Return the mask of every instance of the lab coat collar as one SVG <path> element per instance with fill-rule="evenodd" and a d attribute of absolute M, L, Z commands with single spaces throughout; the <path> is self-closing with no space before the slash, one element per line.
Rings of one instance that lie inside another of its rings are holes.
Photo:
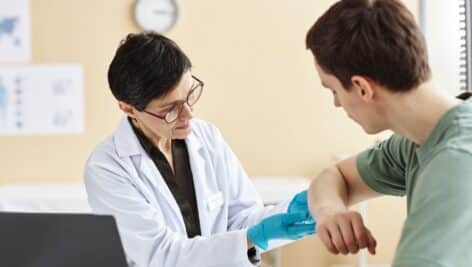
<path fill-rule="evenodd" d="M 114 136 L 115 144 L 117 152 L 120 157 L 128 157 L 133 155 L 137 155 L 145 153 L 140 144 L 139 141 L 134 133 L 129 121 L 126 115 L 121 121 L 117 131 L 116 131 Z"/>
<path fill-rule="evenodd" d="M 192 152 L 196 153 L 200 151 L 203 147 L 203 145 L 197 136 L 196 137 L 194 126 L 191 120 L 192 129 L 191 133 L 187 136 L 185 140 L 187 145 L 188 151 L 189 149 L 189 154 L 193 154 Z"/>

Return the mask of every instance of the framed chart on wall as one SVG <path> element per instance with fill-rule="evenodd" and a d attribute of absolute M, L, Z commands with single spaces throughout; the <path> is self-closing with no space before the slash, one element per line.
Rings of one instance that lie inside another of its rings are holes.
<path fill-rule="evenodd" d="M 420 24 L 426 39 L 428 50 L 430 64 L 433 76 L 432 80 L 436 88 L 446 91 L 453 95 L 458 95 L 463 92 L 472 90 L 472 63 L 471 56 L 472 52 L 471 31 L 471 0 L 452 0 L 448 1 L 440 0 L 420 0 Z"/>

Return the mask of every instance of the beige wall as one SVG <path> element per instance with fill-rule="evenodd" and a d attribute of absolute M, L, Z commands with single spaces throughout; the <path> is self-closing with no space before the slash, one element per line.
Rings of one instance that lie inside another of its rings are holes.
<path fill-rule="evenodd" d="M 330 163 L 335 155 L 355 152 L 370 144 L 375 139 L 365 135 L 360 128 L 347 118 L 342 110 L 333 108 L 331 95 L 320 86 L 310 54 L 304 47 L 304 34 L 318 16 L 335 1 L 329 0 L 260 0 L 218 1 L 212 0 L 186 1 L 180 0 L 181 15 L 178 24 L 168 35 L 178 42 L 193 62 L 195 74 L 206 82 L 205 92 L 195 114 L 216 124 L 241 160 L 250 175 L 293 175 L 312 176 Z M 84 66 L 85 132 L 78 135 L 24 136 L 0 136 L 1 164 L 0 183 L 49 182 L 80 182 L 85 160 L 96 144 L 102 140 L 116 128 L 121 115 L 109 91 L 106 80 L 106 70 L 120 39 L 128 33 L 139 31 L 133 20 L 133 1 L 99 0 L 66 1 L 62 0 L 32 0 L 32 29 L 33 63 L 80 63 Z M 372 262 L 386 262 L 391 258 L 404 215 L 404 200 L 382 199 L 369 203 L 369 221 L 379 241 L 379 255 L 371 259 Z M 329 256 L 323 251 L 318 239 L 314 237 L 286 247 L 283 251 L 283 266 L 326 266 L 330 263 L 353 262 L 354 257 Z M 417 0 L 407 0 L 407 5 L 417 14 Z"/>

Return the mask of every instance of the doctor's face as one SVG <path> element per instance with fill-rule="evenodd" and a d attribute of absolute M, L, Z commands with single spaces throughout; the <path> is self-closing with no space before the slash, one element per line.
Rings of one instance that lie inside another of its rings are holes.
<path fill-rule="evenodd" d="M 159 138 L 185 139 L 191 131 L 190 120 L 193 118 L 192 107 L 198 100 L 200 96 L 203 84 L 197 79 L 193 77 L 190 71 L 184 74 L 175 88 L 169 93 L 159 98 L 152 101 L 146 106 L 145 110 L 136 115 L 145 131 L 150 133 Z"/>

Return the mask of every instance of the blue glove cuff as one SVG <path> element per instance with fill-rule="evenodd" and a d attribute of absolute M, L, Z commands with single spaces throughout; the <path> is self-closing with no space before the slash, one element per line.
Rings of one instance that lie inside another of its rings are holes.
<path fill-rule="evenodd" d="M 264 234 L 263 228 L 263 224 L 258 224 L 248 229 L 247 234 L 247 238 L 258 247 L 264 249 L 264 250 L 268 248 L 268 241 Z"/>

